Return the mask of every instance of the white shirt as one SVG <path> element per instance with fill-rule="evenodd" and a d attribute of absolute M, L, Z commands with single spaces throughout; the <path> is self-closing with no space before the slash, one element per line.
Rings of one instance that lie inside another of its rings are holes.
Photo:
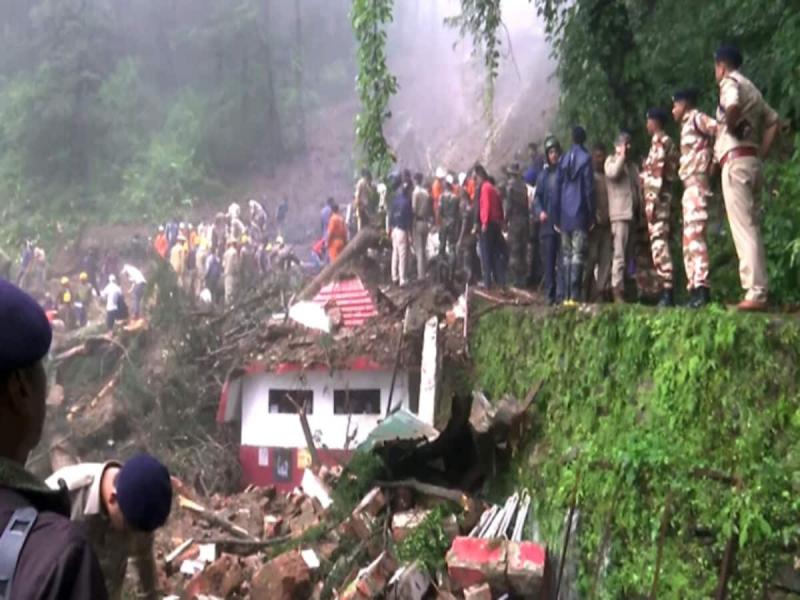
<path fill-rule="evenodd" d="M 109 282 L 106 287 L 102 290 L 101 295 L 102 298 L 106 299 L 106 311 L 116 311 L 119 307 L 119 298 L 122 294 L 121 288 L 115 283 Z"/>
<path fill-rule="evenodd" d="M 137 268 L 131 265 L 127 264 L 122 267 L 122 273 L 126 275 L 133 285 L 146 284 L 147 282 L 141 271 Z"/>

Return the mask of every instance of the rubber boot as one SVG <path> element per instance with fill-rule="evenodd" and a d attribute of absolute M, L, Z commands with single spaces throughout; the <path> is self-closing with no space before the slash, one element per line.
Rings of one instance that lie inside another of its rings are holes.
<path fill-rule="evenodd" d="M 699 287 L 696 288 L 694 297 L 689 304 L 689 308 L 698 309 L 703 307 L 710 303 L 710 289 L 707 287 Z"/>
<path fill-rule="evenodd" d="M 689 308 L 693 308 L 696 301 L 697 295 L 698 293 L 697 288 L 689 288 L 688 292 L 689 298 L 685 304 L 685 307 Z"/>
<path fill-rule="evenodd" d="M 673 289 L 664 289 L 657 306 L 661 308 L 670 307 L 674 306 Z"/>

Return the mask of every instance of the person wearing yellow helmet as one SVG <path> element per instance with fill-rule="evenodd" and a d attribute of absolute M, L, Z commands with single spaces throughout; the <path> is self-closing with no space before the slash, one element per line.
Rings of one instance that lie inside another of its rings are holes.
<path fill-rule="evenodd" d="M 58 295 L 57 302 L 59 317 L 64 323 L 66 329 L 71 330 L 74 326 L 73 297 L 69 278 L 65 276 L 60 279 L 61 290 Z"/>
<path fill-rule="evenodd" d="M 95 296 L 96 292 L 89 279 L 88 273 L 82 272 L 79 276 L 79 282 L 77 287 L 73 304 L 76 318 L 79 326 L 82 327 L 86 326 L 88 319 L 88 311 Z"/>

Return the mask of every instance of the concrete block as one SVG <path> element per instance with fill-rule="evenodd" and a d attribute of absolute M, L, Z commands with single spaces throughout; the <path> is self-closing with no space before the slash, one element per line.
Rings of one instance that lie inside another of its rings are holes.
<path fill-rule="evenodd" d="M 546 548 L 533 542 L 509 542 L 507 548 L 507 579 L 511 590 L 518 597 L 524 600 L 536 600 L 541 597 L 546 564 Z"/>
<path fill-rule="evenodd" d="M 461 590 L 477 585 L 488 583 L 497 590 L 503 590 L 506 586 L 507 546 L 505 540 L 492 540 L 464 537 L 457 537 L 453 542 L 446 558 L 449 577 L 454 589 Z"/>

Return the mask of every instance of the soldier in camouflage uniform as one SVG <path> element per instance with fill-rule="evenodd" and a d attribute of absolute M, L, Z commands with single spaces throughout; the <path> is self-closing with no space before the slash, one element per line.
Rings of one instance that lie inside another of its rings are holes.
<path fill-rule="evenodd" d="M 460 231 L 460 220 L 459 199 L 453 192 L 453 185 L 454 179 L 452 175 L 447 175 L 445 179 L 445 184 L 439 198 L 439 214 L 441 222 L 439 233 L 439 239 L 440 243 L 439 252 L 441 256 L 455 257 L 457 244 Z"/>
<path fill-rule="evenodd" d="M 677 175 L 678 153 L 674 143 L 664 130 L 667 117 L 666 112 L 659 108 L 652 108 L 647 113 L 647 130 L 651 138 L 651 148 L 643 166 L 641 177 L 645 203 L 645 214 L 650 242 L 653 263 L 660 281 L 661 295 L 658 306 L 673 306 L 673 265 L 669 247 L 671 210 L 672 195 L 670 189 Z"/>
<path fill-rule="evenodd" d="M 681 153 L 679 175 L 684 185 L 682 201 L 683 225 L 683 254 L 690 300 L 687 306 L 698 309 L 710 301 L 709 275 L 709 262 L 707 242 L 708 199 L 711 195 L 709 180 L 709 173 L 712 157 L 713 141 L 717 133 L 718 125 L 716 120 L 696 109 L 698 91 L 691 89 L 677 91 L 673 96 L 673 104 L 672 115 L 681 127 L 680 148 Z"/>
<path fill-rule="evenodd" d="M 523 179 L 519 164 L 514 163 L 507 170 L 508 180 L 505 192 L 505 213 L 507 225 L 510 259 L 509 264 L 515 286 L 521 288 L 525 286 L 528 273 L 528 256 L 529 224 L 530 218 L 527 187 Z"/>

